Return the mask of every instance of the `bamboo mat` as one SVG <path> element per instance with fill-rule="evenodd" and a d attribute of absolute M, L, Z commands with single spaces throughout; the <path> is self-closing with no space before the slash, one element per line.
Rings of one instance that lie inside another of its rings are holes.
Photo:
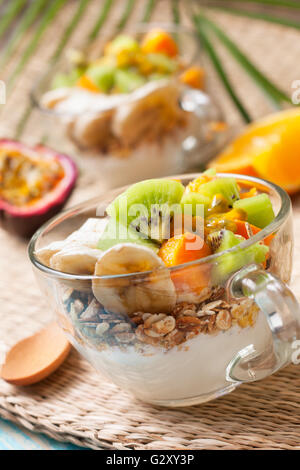
<path fill-rule="evenodd" d="M 261 382 L 241 387 L 229 395 L 204 405 L 176 410 L 159 408 L 143 404 L 122 391 L 95 372 L 88 363 L 74 351 L 59 370 L 40 384 L 27 388 L 15 388 L 0 380 L 0 416 L 19 423 L 32 431 L 43 432 L 56 439 L 92 448 L 133 449 L 300 449 L 300 366 L 291 366 Z M 50 319 L 51 315 L 34 279 L 27 256 L 25 243 L 0 230 L 0 299 L 1 305 L 0 344 L 8 346 L 36 330 Z M 300 78 L 300 64 L 298 60 L 300 49 L 299 33 L 279 26 L 230 16 L 224 13 L 216 15 L 218 21 L 235 40 L 239 40 L 241 45 L 262 69 L 290 94 L 292 81 Z M 48 63 L 68 17 L 75 7 L 74 2 L 67 2 L 64 13 L 60 15 L 43 37 L 40 47 L 22 74 L 2 111 L 0 119 L 0 136 L 14 136 L 17 125 L 28 104 L 27 96 L 34 80 Z M 226 66 L 241 95 L 247 94 L 247 107 L 255 118 L 270 111 L 269 105 L 234 63 L 230 60 Z M 221 104 L 233 126 L 239 127 L 241 123 L 227 96 L 223 93 L 212 71 L 208 67 L 211 91 Z M 22 139 L 30 143 L 38 141 L 44 135 L 45 129 L 38 113 L 33 112 L 26 126 Z M 81 38 L 89 29 L 91 23 L 99 9 L 99 2 L 93 0 L 69 44 L 78 44 Z M 295 260 L 292 288 L 300 301 L 300 239 L 296 235 Z M 99 184 L 86 188 L 79 184 L 69 204 L 100 194 Z M 120 13 L 121 0 L 115 6 L 102 30 L 104 34 L 111 35 Z M 170 2 L 160 0 L 152 19 L 158 20 L 171 18 Z M 295 234 L 300 232 L 300 196 L 293 200 L 295 216 Z M 139 1 L 130 18 L 130 23 L 135 23 L 141 18 L 144 2 Z M 5 71 L 1 71 L 1 77 L 4 81 L 26 44 L 23 44 Z M 181 2 L 182 21 L 188 25 L 185 2 Z M 60 149 L 60 142 L 54 141 L 48 144 Z"/>

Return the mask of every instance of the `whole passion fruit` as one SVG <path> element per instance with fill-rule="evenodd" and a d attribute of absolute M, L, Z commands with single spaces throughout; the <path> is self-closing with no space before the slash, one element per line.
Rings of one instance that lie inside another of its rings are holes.
<path fill-rule="evenodd" d="M 5 229 L 25 237 L 29 237 L 45 222 L 61 210 L 73 190 L 77 177 L 77 168 L 72 159 L 66 155 L 58 153 L 42 145 L 31 147 L 16 141 L 5 139 L 0 139 L 0 224 Z"/>

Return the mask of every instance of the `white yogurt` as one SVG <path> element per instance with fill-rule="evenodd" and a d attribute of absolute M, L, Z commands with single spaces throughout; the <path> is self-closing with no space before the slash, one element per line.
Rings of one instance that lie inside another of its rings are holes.
<path fill-rule="evenodd" d="M 226 380 L 226 368 L 235 355 L 242 349 L 252 344 L 259 353 L 272 347 L 272 336 L 264 315 L 259 313 L 256 323 L 253 327 L 242 328 L 234 326 L 228 330 L 212 335 L 201 334 L 178 347 L 165 351 L 155 348 L 149 348 L 147 355 L 137 351 L 131 346 L 126 351 L 122 351 L 115 347 L 101 351 L 94 350 L 77 345 L 84 356 L 92 363 L 95 368 L 109 377 L 119 386 L 129 391 L 142 400 L 153 403 L 163 403 L 176 405 L 176 401 L 191 399 L 200 402 L 205 395 L 221 393 L 224 389 L 232 384 Z"/>

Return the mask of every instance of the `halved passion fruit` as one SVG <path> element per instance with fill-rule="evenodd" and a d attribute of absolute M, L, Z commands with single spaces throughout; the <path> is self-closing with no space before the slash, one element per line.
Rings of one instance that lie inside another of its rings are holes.
<path fill-rule="evenodd" d="M 71 193 L 77 178 L 77 167 L 70 157 L 56 152 L 42 145 L 30 147 L 15 141 L 0 138 L 0 225 L 7 230 L 17 233 L 22 236 L 28 237 L 32 235 L 38 227 L 61 210 Z"/>

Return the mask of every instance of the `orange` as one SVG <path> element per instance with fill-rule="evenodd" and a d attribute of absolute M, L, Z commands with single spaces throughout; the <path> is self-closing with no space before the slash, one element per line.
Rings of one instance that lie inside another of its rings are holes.
<path fill-rule="evenodd" d="M 145 36 L 143 40 L 141 48 L 142 48 L 142 52 L 147 53 L 163 53 L 171 57 L 175 57 L 178 53 L 178 48 L 176 43 L 172 37 L 166 32 L 162 30 L 156 29 L 148 32 Z"/>
<path fill-rule="evenodd" d="M 204 77 L 205 75 L 203 67 L 193 66 L 184 71 L 180 76 L 180 78 L 181 82 L 193 88 L 199 89 L 203 89 L 204 87 Z"/>
<path fill-rule="evenodd" d="M 100 91 L 98 87 L 92 82 L 90 78 L 85 75 L 82 75 L 77 82 L 77 86 L 83 88 L 87 89 L 90 91 L 94 92 L 98 92 Z"/>
<path fill-rule="evenodd" d="M 300 110 L 295 108 L 288 110 L 270 115 L 250 125 L 220 154 L 208 166 L 215 169 L 219 172 L 228 172 L 244 174 L 252 176 L 258 176 L 271 181 L 281 186 L 289 192 L 292 193 L 300 189 Z"/>

